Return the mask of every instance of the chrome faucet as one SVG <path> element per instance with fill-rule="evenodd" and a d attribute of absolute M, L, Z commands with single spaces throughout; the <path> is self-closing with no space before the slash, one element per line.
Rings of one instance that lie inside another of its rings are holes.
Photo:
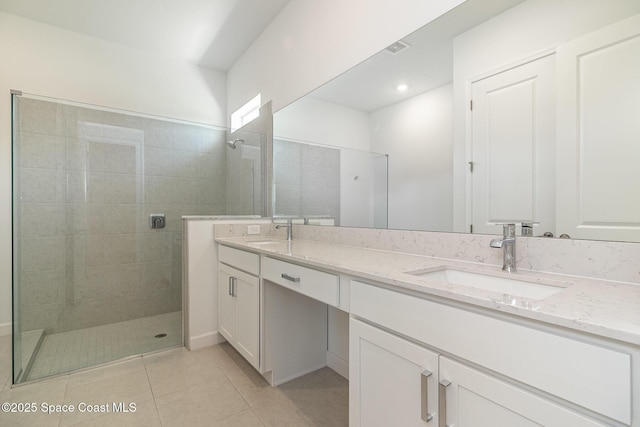
<path fill-rule="evenodd" d="M 287 220 L 287 224 L 280 224 L 276 225 L 275 229 L 279 229 L 282 227 L 286 227 L 287 229 L 287 239 L 288 241 L 292 241 L 292 232 L 293 228 L 292 221 L 294 221 L 290 218 L 288 219 Z"/>
<path fill-rule="evenodd" d="M 515 228 L 515 224 L 503 224 L 503 237 L 501 238 L 492 239 L 490 243 L 491 248 L 503 248 L 503 265 L 502 270 L 511 273 L 517 271 L 516 266 L 516 249 Z"/>

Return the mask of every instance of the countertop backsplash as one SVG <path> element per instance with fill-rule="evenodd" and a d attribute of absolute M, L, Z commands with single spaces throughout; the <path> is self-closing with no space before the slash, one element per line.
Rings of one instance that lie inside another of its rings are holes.
<path fill-rule="evenodd" d="M 640 285 L 640 244 L 636 243 L 596 241 L 534 237 L 518 237 L 516 244 L 518 269 L 522 269 L 633 283 Z M 339 244 L 400 252 L 493 265 L 502 265 L 502 250 L 489 248 L 489 241 L 496 236 L 489 235 L 357 228 L 337 228 L 313 226 L 295 227 L 294 236 L 300 239 L 322 241 Z"/>
<path fill-rule="evenodd" d="M 640 243 L 613 242 L 533 237 L 517 237 L 517 269 L 537 271 L 624 282 L 640 285 Z M 412 254 L 445 259 L 493 265 L 502 265 L 502 250 L 489 248 L 489 241 L 496 236 L 488 235 L 417 231 L 299 225 L 294 225 L 294 240 L 299 239 Z M 238 237 L 247 236 L 247 226 L 242 224 L 229 224 L 216 228 L 216 237 Z M 286 229 L 275 230 L 273 224 L 263 224 L 259 235 L 286 237 Z"/>

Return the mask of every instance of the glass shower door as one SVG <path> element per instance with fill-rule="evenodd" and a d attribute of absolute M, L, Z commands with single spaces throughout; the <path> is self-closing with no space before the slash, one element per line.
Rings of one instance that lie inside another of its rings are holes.
<path fill-rule="evenodd" d="M 14 254 L 13 294 L 14 356 L 14 382 L 18 383 L 100 364 L 132 355 L 145 353 L 182 344 L 181 228 L 180 218 L 190 202 L 195 203 L 194 183 L 168 159 L 178 157 L 186 162 L 201 156 L 201 127 L 179 124 L 55 100 L 14 95 L 13 152 L 14 203 L 13 212 Z M 165 214 L 165 228 L 150 228 L 149 216 L 156 213 Z M 161 145 L 173 142 L 177 134 L 188 149 L 178 150 L 173 146 L 160 155 Z"/>
<path fill-rule="evenodd" d="M 19 218 L 20 196 L 20 182 L 17 178 L 16 165 L 20 165 L 20 148 L 21 144 L 18 126 L 20 121 L 19 109 L 17 105 L 18 97 L 12 93 L 12 103 L 11 107 L 12 115 L 12 270 L 13 268 L 12 280 L 12 376 L 13 383 L 18 383 L 24 372 L 23 354 L 22 349 L 22 332 L 20 311 L 15 309 L 21 305 L 21 290 L 19 285 L 21 280 L 20 256 L 16 256 L 21 252 L 20 238 L 21 230 Z"/>

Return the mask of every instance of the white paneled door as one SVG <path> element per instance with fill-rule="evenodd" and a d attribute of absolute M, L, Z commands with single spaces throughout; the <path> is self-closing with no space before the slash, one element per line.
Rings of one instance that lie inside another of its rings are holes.
<path fill-rule="evenodd" d="M 502 234 L 500 223 L 538 222 L 536 234 L 554 229 L 555 179 L 555 55 L 548 55 L 482 79 L 472 83 L 471 142 L 472 184 L 471 217 L 474 233 Z"/>
<path fill-rule="evenodd" d="M 640 241 L 640 14 L 570 41 L 557 49 L 558 87 L 557 227 L 559 233 L 566 233 L 576 238 L 628 241 Z"/>

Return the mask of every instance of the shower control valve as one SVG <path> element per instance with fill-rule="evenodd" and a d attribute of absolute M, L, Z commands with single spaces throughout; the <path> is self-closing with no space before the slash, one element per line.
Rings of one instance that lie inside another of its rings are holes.
<path fill-rule="evenodd" d="M 149 218 L 149 222 L 150 228 L 154 229 L 158 229 L 165 228 L 166 222 L 165 215 L 163 214 L 151 214 Z"/>

